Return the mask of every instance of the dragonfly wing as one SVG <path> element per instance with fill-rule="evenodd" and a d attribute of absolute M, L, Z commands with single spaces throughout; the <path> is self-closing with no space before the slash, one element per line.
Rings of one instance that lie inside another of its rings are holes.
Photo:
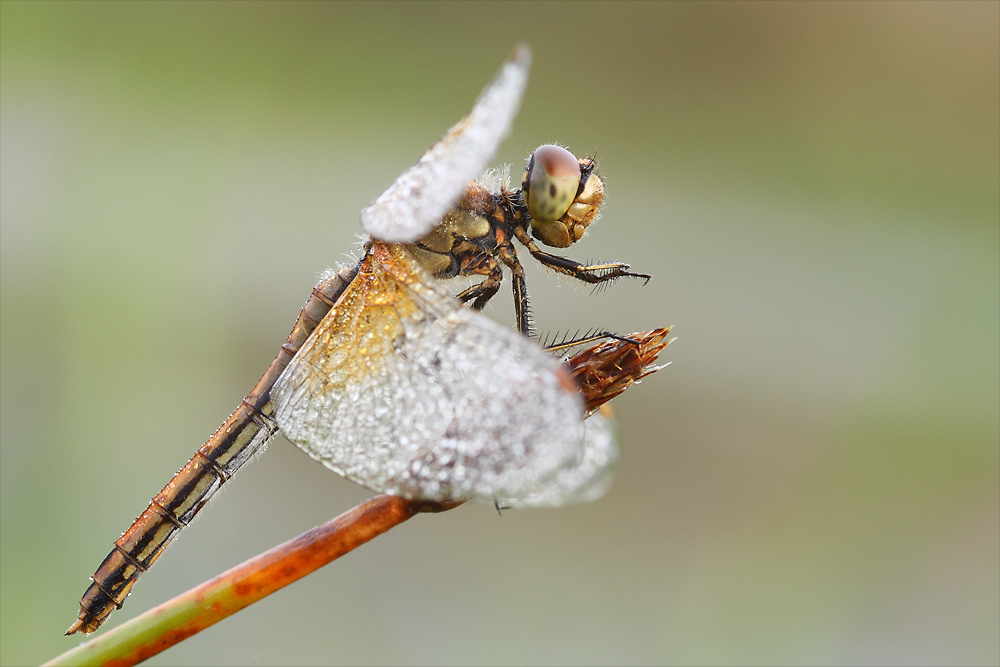
<path fill-rule="evenodd" d="M 284 434 L 304 451 L 338 473 L 377 492 L 431 500 L 480 500 L 517 505 L 520 498 L 540 497 L 583 461 L 592 436 L 584 426 L 582 404 L 578 393 L 567 388 L 567 377 L 559 362 L 528 339 L 453 300 L 402 246 L 375 242 L 360 265 L 359 274 L 288 366 L 270 393 L 277 421 Z M 555 494 L 550 497 L 549 505 L 568 502 Z"/>
<path fill-rule="evenodd" d="M 521 493 L 513 494 L 503 504 L 512 507 L 555 507 L 573 503 L 590 502 L 602 497 L 611 485 L 613 468 L 618 459 L 617 435 L 614 420 L 598 412 L 585 419 L 582 425 L 583 436 L 582 445 L 575 463 L 560 469 L 555 477 L 549 483 Z"/>
<path fill-rule="evenodd" d="M 469 114 L 453 127 L 361 213 L 362 227 L 375 239 L 392 242 L 412 242 L 426 236 L 463 192 L 470 181 L 478 177 L 490 161 L 507 133 L 518 110 L 527 81 L 531 57 L 530 48 L 521 44 L 482 93 Z"/>

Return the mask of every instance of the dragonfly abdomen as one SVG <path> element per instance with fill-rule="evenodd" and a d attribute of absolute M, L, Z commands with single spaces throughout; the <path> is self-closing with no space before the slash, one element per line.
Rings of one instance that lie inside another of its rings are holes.
<path fill-rule="evenodd" d="M 141 574 L 150 568 L 180 530 L 188 525 L 214 494 L 243 464 L 259 452 L 279 427 L 271 416 L 270 390 L 295 354 L 357 274 L 357 267 L 346 267 L 319 283 L 306 303 L 285 343 L 267 371 L 237 409 L 153 499 L 147 508 L 115 543 L 115 548 L 105 559 L 92 577 L 92 583 L 81 600 L 78 619 L 65 634 L 95 632 L 115 608 L 120 608 Z"/>

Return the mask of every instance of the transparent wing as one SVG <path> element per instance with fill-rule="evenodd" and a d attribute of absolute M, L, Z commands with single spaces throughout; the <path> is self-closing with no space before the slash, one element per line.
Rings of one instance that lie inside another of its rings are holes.
<path fill-rule="evenodd" d="M 557 360 L 525 338 L 453 300 L 400 245 L 374 243 L 361 265 L 358 276 L 289 365 L 271 392 L 278 426 L 291 441 L 335 472 L 378 492 L 431 500 L 481 500 L 512 505 L 553 505 L 585 499 L 593 478 L 610 465 L 614 446 L 611 429 L 584 427 L 582 402 Z M 581 467 L 594 471 L 585 479 L 570 472 Z"/>
<path fill-rule="evenodd" d="M 492 158 L 507 133 L 518 110 L 529 72 L 531 56 L 529 47 L 520 45 L 480 96 L 469 114 L 453 127 L 361 213 L 362 227 L 375 239 L 392 242 L 413 242 L 426 235 L 460 196 L 469 182 L 479 176 Z"/>
<path fill-rule="evenodd" d="M 560 469 L 555 477 L 550 482 L 519 494 L 511 494 L 504 504 L 514 508 L 535 507 L 554 507 L 574 503 L 591 502 L 603 496 L 611 486 L 613 468 L 618 459 L 617 435 L 614 421 L 600 413 L 594 413 L 582 423 L 582 445 L 574 464 Z"/>

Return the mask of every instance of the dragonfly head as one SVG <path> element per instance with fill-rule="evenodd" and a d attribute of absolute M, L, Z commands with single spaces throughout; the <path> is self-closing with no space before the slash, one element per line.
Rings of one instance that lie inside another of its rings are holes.
<path fill-rule="evenodd" d="M 582 238 L 588 226 L 596 219 L 604 198 L 604 187 L 600 177 L 595 174 L 596 161 L 590 157 L 577 158 L 566 149 L 553 145 L 543 145 L 534 151 L 528 161 L 522 182 L 522 195 L 531 217 L 531 232 L 536 239 L 552 247 L 567 247 Z"/>

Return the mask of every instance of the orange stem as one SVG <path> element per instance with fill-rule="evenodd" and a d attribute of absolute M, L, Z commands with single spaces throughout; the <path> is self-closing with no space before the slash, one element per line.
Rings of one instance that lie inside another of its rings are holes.
<path fill-rule="evenodd" d="M 407 500 L 394 496 L 382 495 L 373 498 L 345 513 L 233 568 L 112 630 L 73 649 L 50 661 L 45 665 L 134 665 L 155 655 L 320 568 L 419 513 L 444 511 L 459 506 L 460 502 L 440 503 Z"/>

